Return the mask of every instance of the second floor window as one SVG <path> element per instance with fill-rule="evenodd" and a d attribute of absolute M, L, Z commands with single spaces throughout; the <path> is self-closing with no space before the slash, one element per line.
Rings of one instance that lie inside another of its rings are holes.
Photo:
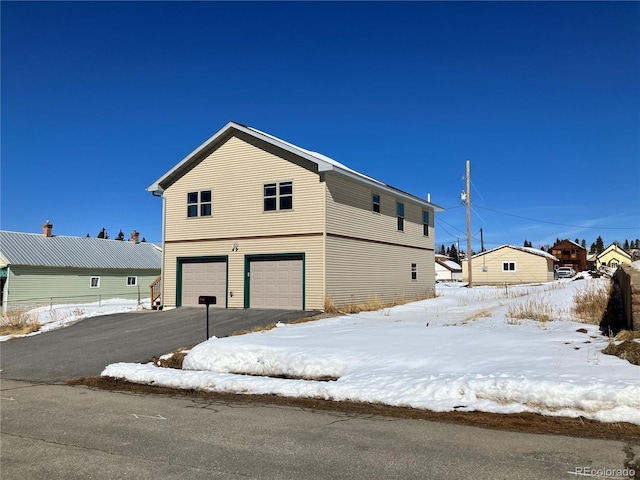
<path fill-rule="evenodd" d="M 376 194 L 372 194 L 372 211 L 378 213 L 380 213 L 380 195 Z"/>
<path fill-rule="evenodd" d="M 212 212 L 212 195 L 211 190 L 204 190 L 206 191 L 194 192 L 189 192 L 187 195 L 187 217 L 207 216 L 211 216 Z"/>
<path fill-rule="evenodd" d="M 425 236 L 429 236 L 429 212 L 424 210 L 423 211 L 423 235 Z"/>
<path fill-rule="evenodd" d="M 284 182 L 264 184 L 264 211 L 292 210 L 293 206 L 293 186 L 291 181 L 286 181 Z"/>
<path fill-rule="evenodd" d="M 397 230 L 400 231 L 404 231 L 404 204 L 399 202 L 397 202 Z"/>

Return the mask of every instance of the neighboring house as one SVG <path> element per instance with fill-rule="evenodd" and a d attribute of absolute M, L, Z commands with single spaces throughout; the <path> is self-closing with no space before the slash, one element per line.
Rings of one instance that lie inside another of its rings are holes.
<path fill-rule="evenodd" d="M 234 122 L 230 122 L 151 185 L 147 189 L 163 199 L 163 308 L 197 305 L 199 295 L 217 296 L 217 307 L 240 308 L 324 309 L 327 301 L 336 305 L 365 302 L 374 298 L 386 301 L 434 296 L 434 213 L 443 209 L 426 200 L 397 189 L 355 171 L 323 155 L 306 150 L 255 129 Z"/>
<path fill-rule="evenodd" d="M 617 269 L 622 264 L 632 264 L 632 256 L 619 246 L 613 243 L 597 256 L 595 262 L 596 269 L 603 266 L 612 268 L 613 269 Z"/>
<path fill-rule="evenodd" d="M 573 267 L 576 272 L 586 271 L 588 267 L 587 262 L 587 250 L 580 245 L 570 240 L 566 239 L 555 244 L 552 248 L 550 253 L 558 259 L 558 266 L 562 266 Z"/>
<path fill-rule="evenodd" d="M 472 266 L 472 284 L 491 285 L 516 284 L 546 282 L 554 280 L 554 264 L 558 259 L 550 254 L 541 250 L 529 247 L 523 247 L 508 245 L 504 245 L 475 255 L 471 258 Z M 462 262 L 463 278 L 468 282 L 468 262 Z"/>
<path fill-rule="evenodd" d="M 462 267 L 457 263 L 452 260 L 446 255 L 436 254 L 435 257 L 435 278 L 437 282 L 442 281 L 462 281 L 463 276 L 462 273 Z"/>
<path fill-rule="evenodd" d="M 21 310 L 39 305 L 55 303 L 86 303 L 113 298 L 148 298 L 150 294 L 150 283 L 160 275 L 162 254 L 159 246 L 148 243 L 137 243 L 138 235 L 134 230 L 130 241 L 109 240 L 85 237 L 53 236 L 51 222 L 43 225 L 43 234 L 0 231 L 0 280 L 2 309 L 3 313 L 16 309 Z"/>

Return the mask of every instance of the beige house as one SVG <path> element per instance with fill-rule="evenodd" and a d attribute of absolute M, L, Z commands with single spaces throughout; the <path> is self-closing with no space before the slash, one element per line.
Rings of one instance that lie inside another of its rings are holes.
<path fill-rule="evenodd" d="M 503 245 L 496 248 L 474 255 L 471 260 L 473 285 L 492 285 L 515 284 L 546 282 L 554 280 L 554 262 L 558 261 L 556 257 L 546 252 L 534 248 Z M 468 261 L 462 262 L 464 280 L 468 282 Z"/>
<path fill-rule="evenodd" d="M 426 200 L 397 189 L 355 171 L 323 155 L 306 150 L 244 125 L 230 122 L 151 185 L 148 190 L 163 199 L 163 261 L 162 304 L 164 308 L 197 305 L 199 295 L 216 295 L 217 307 L 240 308 L 324 309 L 326 300 L 339 304 L 365 302 L 375 297 L 382 300 L 409 299 L 434 295 L 434 213 L 443 210 Z"/>
<path fill-rule="evenodd" d="M 595 257 L 595 268 L 606 267 L 615 269 L 624 264 L 631 264 L 632 260 L 631 255 L 624 250 L 619 246 L 613 243 L 602 252 Z"/>

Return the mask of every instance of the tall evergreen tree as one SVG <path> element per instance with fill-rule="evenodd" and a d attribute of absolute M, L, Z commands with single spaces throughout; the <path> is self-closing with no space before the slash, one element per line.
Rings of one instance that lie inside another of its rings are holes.
<path fill-rule="evenodd" d="M 626 238 L 623 246 L 623 248 L 625 251 L 629 251 L 630 249 L 630 245 L 628 240 Z"/>
<path fill-rule="evenodd" d="M 595 243 L 595 253 L 599 254 L 603 252 L 604 251 L 604 247 L 603 238 L 602 240 L 601 236 L 598 236 Z"/>
<path fill-rule="evenodd" d="M 453 261 L 457 263 L 460 263 L 460 258 L 457 250 L 454 244 L 450 246 L 449 253 L 449 258 Z"/>
<path fill-rule="evenodd" d="M 580 243 L 580 244 L 586 251 L 586 241 L 587 240 L 583 239 L 582 240 Z"/>
<path fill-rule="evenodd" d="M 438 253 L 442 255 L 446 255 L 445 247 L 443 243 L 442 245 L 441 243 L 440 248 Z"/>

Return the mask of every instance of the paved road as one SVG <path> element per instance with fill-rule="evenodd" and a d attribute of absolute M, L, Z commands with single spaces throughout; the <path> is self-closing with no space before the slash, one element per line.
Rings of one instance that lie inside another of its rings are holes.
<path fill-rule="evenodd" d="M 629 458 L 640 454 L 640 448 L 623 442 L 505 432 L 442 423 L 313 410 L 291 407 L 103 391 L 57 384 L 36 385 L 4 379 L 1 386 L 2 407 L 0 460 L 3 480 L 146 479 L 297 479 L 519 479 L 523 480 L 576 479 L 576 468 L 622 469 Z"/>
<path fill-rule="evenodd" d="M 177 348 L 196 345 L 206 339 L 206 313 L 204 308 L 183 308 L 172 310 L 135 312 L 88 318 L 66 328 L 29 337 L 19 338 L 0 343 L 1 378 L 49 383 L 66 381 L 71 378 L 99 375 L 106 365 L 117 362 L 145 362 L 155 356 L 167 353 Z M 270 324 L 279 321 L 284 323 L 319 313 L 282 310 L 259 310 L 255 309 L 235 310 L 210 308 L 210 336 L 227 336 L 237 331 Z"/>

